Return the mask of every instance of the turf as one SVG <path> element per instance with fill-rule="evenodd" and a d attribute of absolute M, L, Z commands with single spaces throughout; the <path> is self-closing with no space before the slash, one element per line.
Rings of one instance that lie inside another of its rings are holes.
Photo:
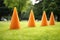
<path fill-rule="evenodd" d="M 56 22 L 56 24 L 52 26 L 48 25 L 49 26 L 40 26 L 41 21 L 40 23 L 39 21 L 37 22 L 36 23 L 36 27 L 28 27 L 27 25 L 27 21 L 21 21 L 20 24 L 20 29 L 16 30 L 11 30 L 9 29 L 10 23 L 11 22 L 5 22 L 1 21 L 0 24 L 0 40 L 60 40 L 60 22 Z"/>

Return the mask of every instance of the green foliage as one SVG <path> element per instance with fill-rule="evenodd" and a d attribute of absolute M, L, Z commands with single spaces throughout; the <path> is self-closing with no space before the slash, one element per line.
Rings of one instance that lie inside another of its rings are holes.
<path fill-rule="evenodd" d="M 56 12 L 58 7 L 57 2 L 58 4 L 58 0 L 54 1 L 56 0 L 43 0 L 39 2 L 39 3 L 34 5 L 33 7 L 35 14 L 36 18 L 41 19 L 41 16 L 44 9 L 47 13 L 48 19 L 49 19 L 50 12 L 52 11 L 56 14 L 58 13 Z"/>
<path fill-rule="evenodd" d="M 29 4 L 30 4 L 30 2 L 29 0 L 4 0 L 4 2 L 6 6 L 6 7 L 11 8 L 17 7 L 18 11 L 26 10 L 26 8 L 28 5 Z M 28 2 L 29 2 L 29 3 L 28 3 Z"/>

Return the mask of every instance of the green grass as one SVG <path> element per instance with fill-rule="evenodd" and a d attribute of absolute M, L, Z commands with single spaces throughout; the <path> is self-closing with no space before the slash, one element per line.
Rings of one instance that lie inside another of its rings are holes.
<path fill-rule="evenodd" d="M 4 21 L 0 22 L 0 40 L 60 40 L 60 22 L 55 22 L 57 23 L 53 26 L 47 25 L 49 26 L 40 26 L 40 22 L 38 22 L 40 21 L 36 22 L 36 27 L 28 27 L 27 25 L 27 21 L 21 21 L 20 24 L 21 25 L 20 29 L 16 30 L 9 30 L 9 28 L 10 22 L 2 22 Z"/>

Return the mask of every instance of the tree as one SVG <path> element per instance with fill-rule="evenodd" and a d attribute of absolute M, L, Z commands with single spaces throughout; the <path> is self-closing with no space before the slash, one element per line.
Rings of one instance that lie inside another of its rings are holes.
<path fill-rule="evenodd" d="M 55 0 L 49 0 L 51 1 L 47 0 L 43 0 L 41 1 L 37 4 L 35 4 L 33 8 L 35 13 L 35 16 L 38 20 L 40 18 L 41 19 L 42 12 L 45 10 L 48 18 L 49 20 L 50 14 L 51 10 L 52 11 L 56 14 L 54 11 L 56 11 L 57 7 L 57 4 Z M 48 2 L 48 3 L 47 4 L 47 2 Z"/>
<path fill-rule="evenodd" d="M 15 7 L 20 8 L 17 10 L 21 10 L 19 11 L 23 10 L 23 7 L 25 7 L 27 3 L 27 1 L 30 1 L 28 0 L 4 0 L 5 5 L 10 8 L 14 8 Z"/>
<path fill-rule="evenodd" d="M 6 6 L 6 7 L 11 8 L 17 7 L 18 13 L 19 11 L 19 15 L 21 18 L 21 14 L 24 9 L 24 11 L 28 8 L 26 7 L 30 5 L 27 5 L 31 3 L 30 2 L 29 0 L 4 0 L 4 2 Z"/>
<path fill-rule="evenodd" d="M 55 0 L 57 5 L 57 8 L 55 12 L 57 15 L 57 21 L 60 21 L 60 0 Z"/>
<path fill-rule="evenodd" d="M 39 19 L 40 20 L 42 16 L 42 1 L 37 4 L 33 5 L 33 9 L 35 17 L 35 19 Z"/>

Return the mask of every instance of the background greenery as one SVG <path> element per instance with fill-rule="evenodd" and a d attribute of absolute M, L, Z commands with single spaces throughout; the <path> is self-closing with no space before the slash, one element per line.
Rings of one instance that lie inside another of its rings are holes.
<path fill-rule="evenodd" d="M 39 19 L 41 19 L 43 10 L 45 10 L 47 15 L 48 21 L 50 16 L 51 11 L 55 12 L 54 13 L 55 19 L 58 21 L 60 21 L 60 0 L 49 0 L 51 1 L 47 0 L 43 0 L 38 3 L 37 3 L 34 5 L 33 6 L 30 0 L 4 0 L 4 2 L 2 3 L 4 3 L 6 8 L 9 8 L 7 9 L 2 8 L 1 10 L 4 9 L 5 11 L 5 13 L 1 13 L 1 15 L 0 16 L 2 15 L 6 16 L 8 13 L 8 18 L 9 16 L 8 20 L 10 17 L 9 15 L 12 15 L 13 9 L 15 7 L 17 7 L 18 12 L 19 14 L 18 13 L 19 17 L 20 18 L 22 19 L 20 20 L 27 20 L 29 16 L 30 10 L 33 9 L 35 17 L 35 19 L 41 20 Z M 8 10 L 9 9 L 11 10 Z M 0 10 L 0 12 L 1 12 L 1 11 Z M 6 13 L 6 11 L 7 11 L 7 12 Z M 0 18 L 1 18 L 2 17 L 0 17 Z"/>

